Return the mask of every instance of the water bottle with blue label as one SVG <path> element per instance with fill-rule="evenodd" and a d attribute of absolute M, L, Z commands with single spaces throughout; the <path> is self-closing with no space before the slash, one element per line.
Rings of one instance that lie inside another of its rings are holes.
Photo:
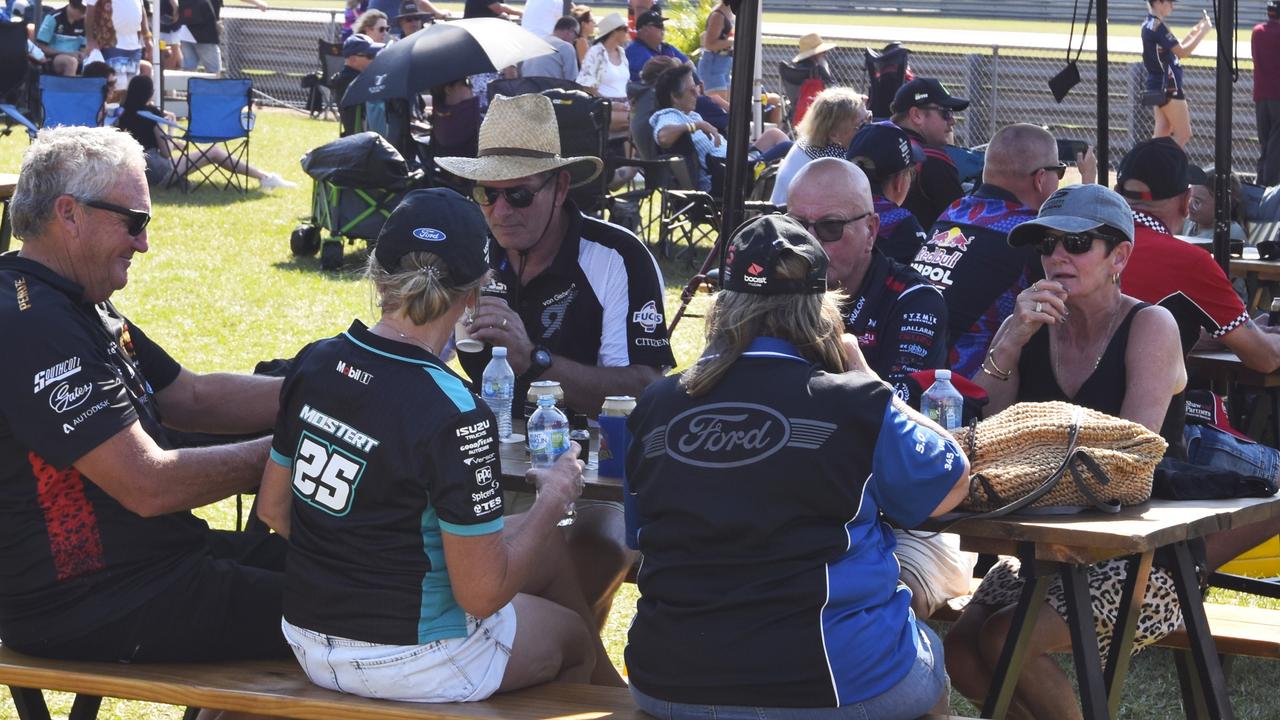
<path fill-rule="evenodd" d="M 551 395 L 539 395 L 537 408 L 528 420 L 527 427 L 528 444 L 532 468 L 548 468 L 553 465 L 558 457 L 569 449 L 571 428 L 568 419 L 555 405 L 555 398 Z M 557 524 L 564 526 L 572 524 L 576 516 L 574 505 L 571 501 L 566 507 L 565 517 Z"/>
<path fill-rule="evenodd" d="M 507 360 L 507 348 L 496 345 L 492 352 L 492 358 L 483 372 L 481 386 L 482 398 L 497 418 L 499 439 L 508 439 L 512 433 L 512 406 L 515 390 L 515 374 Z"/>
<path fill-rule="evenodd" d="M 935 371 L 935 382 L 921 395 L 920 406 L 921 413 L 950 432 L 962 426 L 963 397 L 951 382 L 951 370 L 942 369 Z"/>

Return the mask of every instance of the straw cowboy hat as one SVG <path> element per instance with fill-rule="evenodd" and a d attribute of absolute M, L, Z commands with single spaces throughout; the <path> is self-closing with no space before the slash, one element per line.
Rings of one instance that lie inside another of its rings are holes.
<path fill-rule="evenodd" d="M 792 62 L 798 62 L 818 54 L 826 52 L 837 47 L 835 43 L 824 41 L 822 37 L 817 33 L 810 33 L 801 37 L 798 42 L 799 52 L 793 57 Z"/>
<path fill-rule="evenodd" d="M 562 157 L 557 121 L 551 100 L 543 95 L 532 93 L 513 97 L 495 96 L 490 104 L 487 115 L 479 129 L 478 158 L 440 157 L 435 160 L 444 169 L 463 178 L 480 182 L 490 182 L 512 180 L 560 169 L 569 170 L 571 188 L 593 180 L 601 172 L 602 162 L 598 157 Z"/>
<path fill-rule="evenodd" d="M 592 40 L 593 44 L 601 41 L 612 32 L 627 25 L 627 21 L 618 13 L 611 13 L 596 23 L 596 35 Z"/>

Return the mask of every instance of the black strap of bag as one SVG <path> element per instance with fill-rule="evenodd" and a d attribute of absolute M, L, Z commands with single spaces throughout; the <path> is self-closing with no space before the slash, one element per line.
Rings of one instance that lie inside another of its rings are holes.
<path fill-rule="evenodd" d="M 1081 78 L 1079 72 L 1078 63 L 1083 51 L 1085 35 L 1092 19 L 1093 0 L 1089 0 L 1080 38 L 1080 44 L 1074 59 L 1071 58 L 1070 41 L 1066 53 L 1067 66 L 1047 82 L 1056 101 L 1061 103 L 1071 89 L 1080 82 Z M 1072 25 L 1069 37 L 1074 37 L 1079 1 L 1076 0 L 1073 9 Z"/>

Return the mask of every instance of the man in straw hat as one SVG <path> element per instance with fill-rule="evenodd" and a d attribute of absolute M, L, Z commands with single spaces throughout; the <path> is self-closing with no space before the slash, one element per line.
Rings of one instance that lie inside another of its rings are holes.
<path fill-rule="evenodd" d="M 798 52 L 792 59 L 792 64 L 798 68 L 815 70 L 818 78 L 822 80 L 825 85 L 831 85 L 836 82 L 830 71 L 826 55 L 828 51 L 838 46 L 834 43 L 825 41 L 818 33 L 810 33 L 801 37 L 798 42 Z"/>
<path fill-rule="evenodd" d="M 517 377 L 516 398 L 524 398 L 530 383 L 540 378 L 560 382 L 569 408 L 592 417 L 598 413 L 606 395 L 637 395 L 675 364 L 666 330 L 661 277 L 654 259 L 635 236 L 621 228 L 584 215 L 568 197 L 569 189 L 595 179 L 603 164 L 596 157 L 561 157 L 554 107 L 546 96 L 530 94 L 511 98 L 496 96 L 480 129 L 478 158 L 441 157 L 437 161 L 444 169 L 476 183 L 472 196 L 481 207 L 493 237 L 490 250 L 495 280 L 479 303 L 470 328 L 472 336 L 491 346 L 504 346 Z M 580 502 L 570 539 L 583 586 L 602 624 L 614 595 L 634 557 L 625 547 L 621 507 Z M 478 381 L 490 357 L 486 351 L 460 354 L 461 365 L 472 380 Z"/>

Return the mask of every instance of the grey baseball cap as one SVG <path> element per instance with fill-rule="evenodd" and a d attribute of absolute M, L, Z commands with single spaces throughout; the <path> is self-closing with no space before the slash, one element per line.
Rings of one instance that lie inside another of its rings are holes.
<path fill-rule="evenodd" d="M 1043 238 L 1043 229 L 1050 229 L 1068 233 L 1082 233 L 1105 226 L 1118 232 L 1132 243 L 1134 238 L 1134 224 L 1132 211 L 1124 198 L 1111 189 L 1095 184 L 1079 184 L 1058 189 L 1043 204 L 1036 219 L 1023 223 L 1010 232 L 1008 242 L 1010 246 L 1017 247 L 1034 244 Z"/>

